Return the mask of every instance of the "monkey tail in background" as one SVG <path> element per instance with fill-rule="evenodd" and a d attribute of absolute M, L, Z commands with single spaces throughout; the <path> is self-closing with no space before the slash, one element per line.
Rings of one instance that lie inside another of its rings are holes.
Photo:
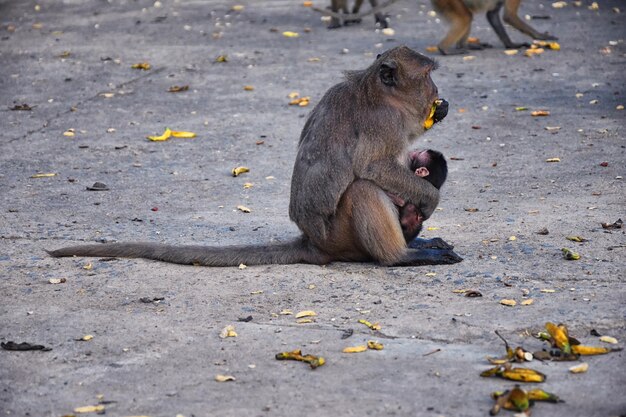
<path fill-rule="evenodd" d="M 141 258 L 179 264 L 218 267 L 237 266 L 241 264 L 250 265 L 311 263 L 319 264 L 321 253 L 301 237 L 289 242 L 264 245 L 245 245 L 217 247 L 194 245 L 180 246 L 152 243 L 114 243 L 83 245 L 63 248 L 47 252 L 54 257 L 69 257 L 73 256 L 86 257 L 112 257 Z"/>

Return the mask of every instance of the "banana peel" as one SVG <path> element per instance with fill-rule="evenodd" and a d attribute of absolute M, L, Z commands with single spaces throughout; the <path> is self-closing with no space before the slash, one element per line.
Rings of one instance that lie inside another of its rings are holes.
<path fill-rule="evenodd" d="M 290 352 L 282 352 L 275 355 L 276 360 L 294 360 L 308 363 L 311 368 L 315 369 L 325 364 L 325 360 L 323 357 L 319 357 L 312 355 L 302 355 L 302 352 L 299 348 Z"/>
<path fill-rule="evenodd" d="M 435 100 L 432 106 L 428 117 L 425 121 L 423 125 L 423 127 L 427 130 L 431 128 L 434 125 L 435 121 L 434 117 L 437 107 L 443 103 L 443 100 L 439 99 Z"/>
<path fill-rule="evenodd" d="M 174 131 L 169 128 L 166 128 L 163 134 L 158 136 L 146 136 L 151 141 L 167 141 L 170 137 L 183 138 L 196 138 L 196 133 L 188 131 Z"/>
<path fill-rule="evenodd" d="M 535 389 L 526 391 L 519 387 L 519 385 L 515 385 L 515 387 L 511 390 L 492 392 L 491 397 L 497 402 L 490 411 L 490 415 L 496 415 L 502 408 L 513 411 L 526 411 L 533 406 L 535 401 L 541 401 L 554 403 L 563 402 L 558 396 L 540 389 Z"/>
<path fill-rule="evenodd" d="M 533 369 L 525 368 L 513 368 L 510 363 L 499 365 L 482 372 L 479 376 L 486 377 L 496 376 L 518 382 L 531 382 L 540 383 L 546 381 L 546 375 Z"/>
<path fill-rule="evenodd" d="M 553 345 L 558 348 L 562 351 L 567 354 L 572 353 L 571 345 L 569 339 L 568 331 L 566 326 L 562 324 L 556 325 L 550 322 L 545 323 L 545 327 L 553 341 Z"/>
<path fill-rule="evenodd" d="M 597 355 L 604 354 L 612 352 L 621 351 L 621 348 L 616 348 L 600 347 L 580 345 L 573 345 L 572 348 L 572 352 L 578 355 L 584 356 L 591 355 Z"/>

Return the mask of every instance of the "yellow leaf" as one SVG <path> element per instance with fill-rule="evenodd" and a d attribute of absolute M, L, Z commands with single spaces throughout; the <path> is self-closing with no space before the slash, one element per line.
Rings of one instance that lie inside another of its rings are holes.
<path fill-rule="evenodd" d="M 363 319 L 359 319 L 358 322 L 365 325 L 371 329 L 372 330 L 379 330 L 381 329 L 381 325 L 377 323 L 373 324 L 368 321 Z"/>
<path fill-rule="evenodd" d="M 240 167 L 233 168 L 231 172 L 234 177 L 236 177 L 241 174 L 244 173 L 248 172 L 251 170 L 247 167 L 243 166 L 238 166 Z"/>
<path fill-rule="evenodd" d="M 243 212 L 244 213 L 250 213 L 251 211 L 251 209 L 247 207 L 242 205 L 239 205 L 238 204 L 237 209 Z"/>
<path fill-rule="evenodd" d="M 166 128 L 163 134 L 159 136 L 147 136 L 147 140 L 148 139 L 152 141 L 164 141 L 168 140 L 171 136 L 172 135 L 172 131 L 168 128 Z"/>
<path fill-rule="evenodd" d="M 75 129 L 69 129 L 63 133 L 63 136 L 70 137 L 74 137 L 75 135 Z"/>
<path fill-rule="evenodd" d="M 244 6 L 242 5 L 233 5 L 231 9 L 234 11 L 238 11 L 236 12 L 242 11 L 244 10 Z"/>
<path fill-rule="evenodd" d="M 521 305 L 526 306 L 533 304 L 534 300 L 532 299 L 526 299 L 521 302 Z"/>
<path fill-rule="evenodd" d="M 382 350 L 384 349 L 384 345 L 383 344 L 376 341 L 368 341 L 367 343 L 367 347 L 372 350 Z"/>
<path fill-rule="evenodd" d="M 93 265 L 90 263 L 89 263 L 85 265 L 84 264 L 83 269 L 87 270 L 91 270 L 93 269 Z"/>
<path fill-rule="evenodd" d="M 516 49 L 509 49 L 504 51 L 505 54 L 510 56 L 512 55 L 516 55 L 519 51 Z"/>
<path fill-rule="evenodd" d="M 315 311 L 309 310 L 305 311 L 301 311 L 296 314 L 296 319 L 307 317 L 315 316 L 317 315 Z"/>
<path fill-rule="evenodd" d="M 572 373 L 586 373 L 589 367 L 588 363 L 581 363 L 581 364 L 574 366 L 570 367 L 569 370 Z"/>
<path fill-rule="evenodd" d="M 220 382 L 234 381 L 236 380 L 234 376 L 228 375 L 223 375 L 219 374 L 214 377 L 215 381 Z"/>
<path fill-rule="evenodd" d="M 178 138 L 195 138 L 197 133 L 185 131 L 171 131 L 171 136 Z"/>
<path fill-rule="evenodd" d="M 434 272 L 429 272 L 425 274 L 425 276 L 430 277 L 432 277 L 438 275 Z"/>
<path fill-rule="evenodd" d="M 613 344 L 617 344 L 618 342 L 619 341 L 615 338 L 610 336 L 601 336 L 599 340 L 606 343 Z"/>
<path fill-rule="evenodd" d="M 435 231 L 441 229 L 438 227 L 427 227 L 427 230 L 430 231 Z"/>
<path fill-rule="evenodd" d="M 89 406 L 78 407 L 74 409 L 75 414 L 76 413 L 97 413 L 102 412 L 106 409 L 104 405 L 91 405 Z"/>
<path fill-rule="evenodd" d="M 57 173 L 39 173 L 31 176 L 30 178 L 40 178 L 53 177 L 57 175 Z"/>
<path fill-rule="evenodd" d="M 131 65 L 131 68 L 136 69 L 144 70 L 145 71 L 151 69 L 151 65 L 147 62 L 140 62 L 142 63 L 138 63 Z"/>
<path fill-rule="evenodd" d="M 300 324 L 313 323 L 314 321 L 313 319 L 307 318 L 296 319 L 296 323 Z"/>
<path fill-rule="evenodd" d="M 228 337 L 237 337 L 237 334 L 235 330 L 234 326 L 230 325 L 225 326 L 220 333 L 219 337 L 223 339 L 227 338 Z"/>
<path fill-rule="evenodd" d="M 250 85 L 247 85 L 242 88 L 246 91 L 253 91 L 254 89 L 254 87 Z"/>
<path fill-rule="evenodd" d="M 343 353 L 357 353 L 366 351 L 368 349 L 367 345 L 358 345 L 360 346 L 347 347 L 343 349 Z"/>
<path fill-rule="evenodd" d="M 285 309 L 283 310 L 278 314 L 283 315 L 293 315 L 293 312 L 290 310 Z"/>
<path fill-rule="evenodd" d="M 244 189 L 249 189 L 253 187 L 255 185 L 252 183 L 246 182 L 248 183 L 244 183 L 243 186 Z"/>
<path fill-rule="evenodd" d="M 511 307 L 516 306 L 517 302 L 515 300 L 509 299 L 502 299 L 501 301 L 500 299 L 500 304 Z"/>
<path fill-rule="evenodd" d="M 226 55 L 220 55 L 216 57 L 215 62 L 221 63 L 225 63 L 228 62 L 228 56 Z"/>
<path fill-rule="evenodd" d="M 433 53 L 438 52 L 438 47 L 433 45 L 432 46 L 428 46 L 424 49 L 428 52 Z"/>
<path fill-rule="evenodd" d="M 298 36 L 300 35 L 296 32 L 289 31 L 285 31 L 284 33 L 283 31 L 283 36 L 290 38 L 300 37 Z"/>
<path fill-rule="evenodd" d="M 541 289 L 540 292 L 543 293 L 554 293 L 557 291 L 553 289 Z"/>
<path fill-rule="evenodd" d="M 545 159 L 547 160 L 545 161 L 549 163 L 560 162 L 560 158 L 556 157 L 552 158 Z"/>
<path fill-rule="evenodd" d="M 532 111 L 531 114 L 532 117 L 545 117 L 550 115 L 550 112 L 546 110 L 539 110 L 535 111 Z"/>
<path fill-rule="evenodd" d="M 95 336 L 89 334 L 84 336 L 79 340 L 85 341 L 89 341 L 93 339 L 94 337 Z"/>

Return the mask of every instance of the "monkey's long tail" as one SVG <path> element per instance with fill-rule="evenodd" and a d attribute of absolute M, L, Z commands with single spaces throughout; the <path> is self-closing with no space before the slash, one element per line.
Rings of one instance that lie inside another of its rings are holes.
<path fill-rule="evenodd" d="M 305 263 L 314 264 L 324 264 L 330 262 L 326 255 L 313 246 L 305 238 L 301 237 L 296 240 L 284 243 L 261 245 L 226 246 L 222 247 L 198 246 L 179 246 L 149 243 L 117 243 L 82 245 L 63 248 L 47 252 L 54 257 L 84 256 L 89 257 L 114 257 L 141 258 L 179 264 L 220 267 L 246 265 L 285 264 Z"/>

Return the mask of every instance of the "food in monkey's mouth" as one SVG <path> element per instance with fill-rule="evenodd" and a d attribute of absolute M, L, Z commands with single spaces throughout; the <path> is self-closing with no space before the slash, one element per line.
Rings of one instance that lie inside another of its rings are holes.
<path fill-rule="evenodd" d="M 442 105 L 443 104 L 445 100 L 441 99 L 436 99 L 438 100 L 435 100 L 432 106 L 428 117 L 424 123 L 424 125 L 423 125 L 425 129 L 430 129 L 433 125 L 435 122 L 435 113 L 438 107 Z"/>

